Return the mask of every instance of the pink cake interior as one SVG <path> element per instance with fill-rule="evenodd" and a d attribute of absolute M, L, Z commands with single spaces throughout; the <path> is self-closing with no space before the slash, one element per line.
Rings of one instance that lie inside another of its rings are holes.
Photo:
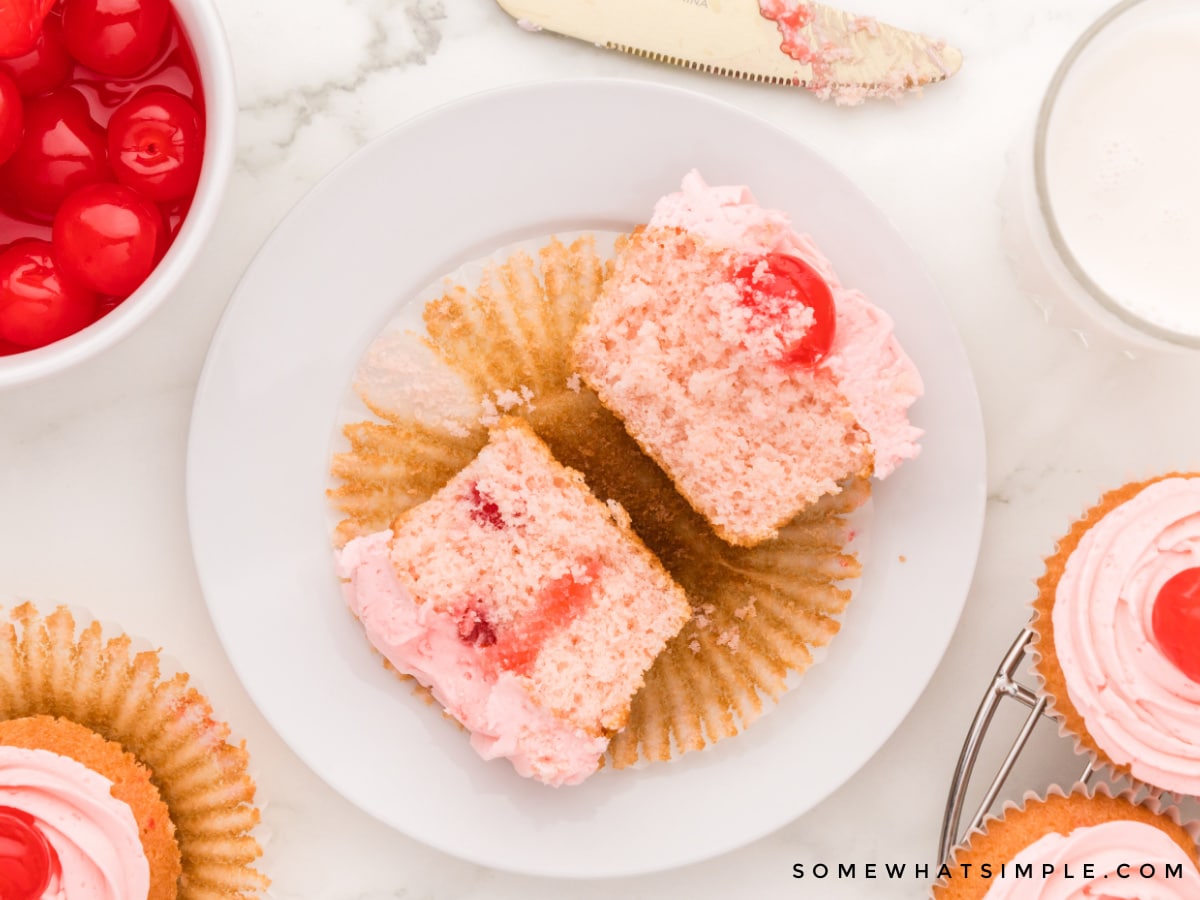
<path fill-rule="evenodd" d="M 610 734 L 625 724 L 633 695 L 641 687 L 647 667 L 691 614 L 685 595 L 629 528 L 627 518 L 592 497 L 579 474 L 558 464 L 527 427 L 510 420 L 495 430 L 481 454 L 431 499 L 402 516 L 391 530 L 350 542 L 340 555 L 348 602 L 376 647 L 402 672 L 416 676 L 473 733 L 472 744 L 486 757 L 509 756 L 520 772 L 553 784 L 576 783 L 596 770 Z"/>
<path fill-rule="evenodd" d="M 873 473 L 882 478 L 917 452 L 919 431 L 908 422 L 907 410 L 923 389 L 918 373 L 893 336 L 891 319 L 857 292 L 843 289 L 829 262 L 808 238 L 795 234 L 785 214 L 758 206 L 745 187 L 709 187 L 694 172 L 679 192 L 661 199 L 647 229 L 633 236 L 621 251 L 600 298 L 574 343 L 576 369 L 650 456 L 660 463 L 684 495 L 730 543 L 752 545 L 775 536 L 781 525 L 850 476 Z M 813 310 L 800 303 L 767 304 L 748 298 L 739 275 L 774 253 L 801 260 L 822 279 L 833 300 L 836 329 L 828 353 L 814 365 L 791 365 L 789 353 L 815 325 Z"/>

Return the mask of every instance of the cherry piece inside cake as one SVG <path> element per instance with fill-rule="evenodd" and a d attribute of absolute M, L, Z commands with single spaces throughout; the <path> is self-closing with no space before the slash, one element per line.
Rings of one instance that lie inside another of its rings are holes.
<path fill-rule="evenodd" d="M 662 466 L 680 492 L 725 541 L 748 547 L 776 537 L 779 528 L 819 497 L 840 491 L 840 482 L 857 475 L 883 477 L 918 451 L 919 430 L 909 423 L 907 410 L 924 389 L 919 374 L 892 334 L 892 320 L 857 291 L 845 289 L 812 240 L 793 231 L 785 213 L 759 207 L 745 187 L 708 187 L 695 171 L 685 178 L 681 192 L 660 199 L 648 226 L 636 232 L 620 247 L 612 272 L 573 345 L 575 369 L 651 458 Z"/>
<path fill-rule="evenodd" d="M 484 758 L 509 757 L 519 773 L 553 785 L 578 783 L 597 770 L 611 735 L 623 727 L 648 667 L 691 615 L 686 595 L 634 533 L 621 507 L 603 504 L 587 488 L 580 474 L 559 464 L 542 441 L 521 421 L 506 418 L 492 431 L 485 449 L 435 496 L 400 516 L 391 529 L 353 540 L 338 555 L 348 605 L 362 623 L 372 644 L 402 673 L 414 676 L 471 734 L 471 743 Z"/>

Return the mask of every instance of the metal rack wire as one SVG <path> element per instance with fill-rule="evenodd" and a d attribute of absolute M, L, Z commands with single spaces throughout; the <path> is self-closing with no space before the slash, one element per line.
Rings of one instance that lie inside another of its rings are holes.
<path fill-rule="evenodd" d="M 947 860 L 952 848 L 974 829 L 980 826 L 997 798 L 1039 720 L 1043 717 L 1049 717 L 1046 711 L 1047 699 L 1015 678 L 1027 655 L 1034 633 L 1028 626 L 1019 635 L 1001 662 L 976 713 L 966 737 L 956 766 L 948 795 L 939 844 L 939 860 Z M 1029 709 L 1029 713 L 975 813 L 965 828 L 960 827 L 966 796 L 980 751 L 997 709 L 1005 698 L 1013 700 Z M 1096 773 L 1090 761 L 1079 779 L 1085 783 L 1090 782 Z"/>

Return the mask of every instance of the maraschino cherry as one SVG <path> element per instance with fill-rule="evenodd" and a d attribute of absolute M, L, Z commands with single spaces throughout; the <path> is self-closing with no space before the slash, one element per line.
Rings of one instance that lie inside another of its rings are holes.
<path fill-rule="evenodd" d="M 16 83 L 22 95 L 31 97 L 48 92 L 63 85 L 70 77 L 74 64 L 67 51 L 63 40 L 60 17 L 52 14 L 46 20 L 32 47 L 26 54 L 6 59 L 0 59 L 0 71 L 10 76 Z"/>
<path fill-rule="evenodd" d="M 0 165 L 4 164 L 15 152 L 20 145 L 24 129 L 24 118 L 23 105 L 19 89 L 15 81 L 1 70 L 0 73 Z"/>
<path fill-rule="evenodd" d="M 1191 680 L 1200 683 L 1200 566 L 1181 571 L 1167 581 L 1161 589 L 1155 601 L 1152 617 L 1154 635 L 1160 649 L 1167 658 Z"/>
<path fill-rule="evenodd" d="M 42 24 L 53 6 L 56 0 L 8 0 L 0 4 L 0 58 L 10 58 L 20 56 L 28 52 L 33 48 L 42 29 Z"/>
<path fill-rule="evenodd" d="M 53 848 L 38 828 L 32 816 L 10 807 L 0 807 L 0 896 L 8 900 L 39 900 L 58 868 L 58 860 Z"/>
<path fill-rule="evenodd" d="M 793 303 L 799 303 L 812 309 L 814 316 L 813 322 L 800 341 L 786 351 L 782 360 L 785 364 L 814 367 L 829 353 L 835 334 L 836 314 L 832 293 L 828 285 L 814 269 L 802 260 L 789 254 L 771 253 L 746 265 L 735 274 L 735 281 L 743 286 L 741 303 L 759 314 L 772 315 L 772 309 L 781 309 Z"/>
<path fill-rule="evenodd" d="M 25 348 L 37 348 L 74 334 L 94 320 L 97 310 L 97 298 L 94 292 L 70 280 L 60 269 L 54 257 L 52 245 L 46 241 L 28 240 L 18 242 L 0 254 L 0 340 Z"/>

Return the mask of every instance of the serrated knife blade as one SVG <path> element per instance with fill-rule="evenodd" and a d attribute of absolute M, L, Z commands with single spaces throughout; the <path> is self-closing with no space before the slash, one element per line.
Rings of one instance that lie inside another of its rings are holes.
<path fill-rule="evenodd" d="M 529 30 L 546 30 L 658 61 L 724 76 L 774 84 L 794 84 L 850 103 L 868 96 L 889 95 L 946 79 L 961 68 L 963 54 L 939 41 L 817 2 L 775 1 L 775 5 L 800 13 L 808 22 L 797 32 L 798 44 L 813 51 L 815 59 L 804 63 L 782 49 L 783 37 L 779 24 L 763 15 L 758 0 L 497 0 L 500 6 Z"/>

